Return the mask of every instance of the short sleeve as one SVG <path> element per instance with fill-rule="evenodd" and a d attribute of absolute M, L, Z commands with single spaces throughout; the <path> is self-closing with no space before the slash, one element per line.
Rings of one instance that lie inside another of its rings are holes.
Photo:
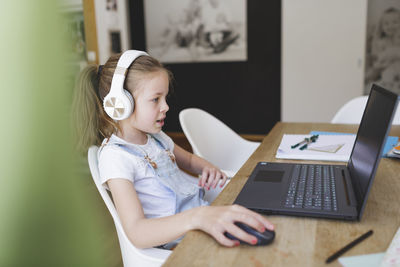
<path fill-rule="evenodd" d="M 99 155 L 99 166 L 100 180 L 103 185 L 108 189 L 106 182 L 111 179 L 116 178 L 120 178 L 130 180 L 133 184 L 135 176 L 135 169 L 132 160 L 126 152 L 122 150 L 115 146 L 105 146 L 101 151 Z"/>
<path fill-rule="evenodd" d="M 158 132 L 160 133 L 154 134 L 154 137 L 161 141 L 163 144 L 167 146 L 167 147 L 170 151 L 174 151 L 174 143 L 172 139 L 166 134 L 162 131 Z"/>

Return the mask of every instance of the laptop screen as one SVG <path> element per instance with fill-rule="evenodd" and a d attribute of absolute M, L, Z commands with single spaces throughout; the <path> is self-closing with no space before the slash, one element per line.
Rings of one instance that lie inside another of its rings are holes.
<path fill-rule="evenodd" d="M 360 219 L 365 205 L 365 200 L 367 196 L 378 166 L 386 138 L 390 128 L 397 102 L 398 96 L 376 85 L 373 85 L 368 100 L 358 131 L 352 153 L 350 157 L 348 167 L 357 199 Z"/>

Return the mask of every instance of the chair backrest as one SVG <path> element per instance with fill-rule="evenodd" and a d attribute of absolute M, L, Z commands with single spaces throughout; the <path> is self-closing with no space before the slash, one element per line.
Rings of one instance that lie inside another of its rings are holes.
<path fill-rule="evenodd" d="M 170 255 L 171 251 L 167 250 L 154 248 L 144 249 L 137 249 L 129 240 L 123 228 L 120 220 L 112 200 L 105 189 L 100 182 L 100 178 L 98 166 L 98 146 L 91 146 L 88 151 L 88 159 L 90 171 L 95 184 L 112 217 L 116 228 L 120 246 L 124 266 L 161 266 L 165 262 L 166 258 Z"/>
<path fill-rule="evenodd" d="M 236 173 L 247 160 L 252 153 L 256 150 L 260 143 L 246 140 L 241 137 L 225 124 L 207 112 L 197 108 L 189 108 L 181 111 L 179 115 L 180 124 L 185 135 L 192 147 L 194 154 L 204 158 L 220 168 L 227 172 L 228 176 Z"/>
<path fill-rule="evenodd" d="M 340 124 L 360 124 L 363 113 L 369 96 L 361 96 L 352 99 L 342 106 L 337 112 L 331 121 L 331 123 Z M 398 105 L 392 124 L 396 125 L 400 124 L 400 105 Z"/>

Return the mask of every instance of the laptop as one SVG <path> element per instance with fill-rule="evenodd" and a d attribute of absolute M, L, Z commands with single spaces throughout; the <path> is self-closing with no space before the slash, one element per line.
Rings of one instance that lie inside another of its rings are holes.
<path fill-rule="evenodd" d="M 379 86 L 374 84 L 371 89 L 351 154 L 347 165 L 304 164 L 292 163 L 258 162 L 234 203 L 262 213 L 271 214 L 327 218 L 346 220 L 360 220 L 364 211 L 369 193 L 378 167 L 383 149 L 397 105 L 398 99 L 397 95 Z"/>

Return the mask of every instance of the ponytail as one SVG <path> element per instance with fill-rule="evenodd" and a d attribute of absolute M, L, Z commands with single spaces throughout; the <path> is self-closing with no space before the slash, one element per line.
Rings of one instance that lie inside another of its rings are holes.
<path fill-rule="evenodd" d="M 97 75 L 98 69 L 96 65 L 89 65 L 82 70 L 78 76 L 73 97 L 72 108 L 72 116 L 73 136 L 76 150 L 85 154 L 91 145 L 95 145 L 99 146 L 104 138 L 109 137 L 118 127 L 114 121 L 106 115 L 103 109 L 102 102 L 99 97 L 98 90 L 98 79 Z"/>

